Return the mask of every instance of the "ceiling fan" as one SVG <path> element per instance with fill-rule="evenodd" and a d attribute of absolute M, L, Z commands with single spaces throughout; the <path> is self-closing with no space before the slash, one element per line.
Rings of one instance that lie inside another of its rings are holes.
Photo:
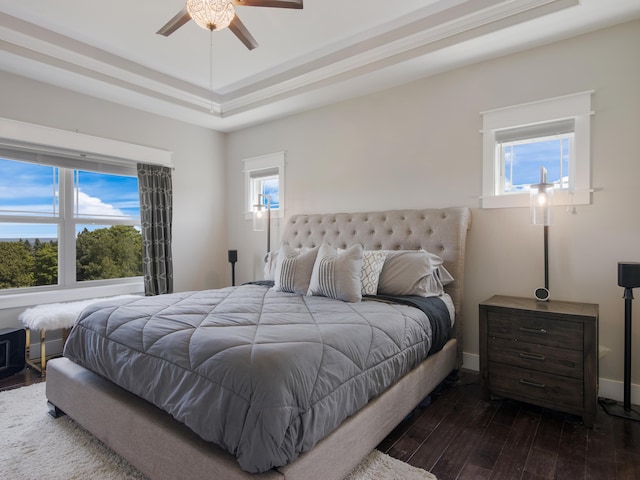
<path fill-rule="evenodd" d="M 236 14 L 234 6 L 249 6 L 302 9 L 304 0 L 187 0 L 184 8 L 179 12 L 156 33 L 166 36 L 170 35 L 187 22 L 192 19 L 201 27 L 212 31 L 228 28 L 236 35 L 250 51 L 259 45 Z"/>

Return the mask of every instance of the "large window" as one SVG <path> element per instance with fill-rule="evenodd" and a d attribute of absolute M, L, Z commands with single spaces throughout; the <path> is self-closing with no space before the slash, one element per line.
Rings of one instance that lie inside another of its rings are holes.
<path fill-rule="evenodd" d="M 590 157 L 590 139 L 591 91 L 491 111 L 483 113 L 483 183 L 482 206 L 486 208 L 528 206 L 530 185 L 540 183 L 540 168 L 544 167 L 548 173 L 547 181 L 554 184 L 555 191 L 554 204 L 586 204 L 591 202 Z"/>
<path fill-rule="evenodd" d="M 0 292 L 12 292 L 16 289 L 69 288 L 95 281 L 106 283 L 142 275 L 142 241 L 139 227 L 140 223 L 137 176 L 134 165 L 111 165 L 105 162 L 77 161 L 41 152 L 35 153 L 28 150 L 3 148 L 0 152 Z M 84 164 L 82 168 L 73 168 L 75 164 Z"/>

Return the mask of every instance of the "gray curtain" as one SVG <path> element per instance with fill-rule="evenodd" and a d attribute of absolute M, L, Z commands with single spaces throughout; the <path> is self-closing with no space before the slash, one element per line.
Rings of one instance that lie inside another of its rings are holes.
<path fill-rule="evenodd" d="M 171 168 L 145 164 L 138 164 L 137 169 L 139 188 L 143 257 L 143 267 L 145 295 L 155 295 L 172 293 L 173 285 L 172 251 L 171 247 L 172 233 L 172 187 Z"/>

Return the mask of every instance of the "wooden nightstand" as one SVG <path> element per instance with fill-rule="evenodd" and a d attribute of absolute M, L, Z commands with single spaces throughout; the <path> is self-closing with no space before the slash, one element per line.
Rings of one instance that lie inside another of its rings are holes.
<path fill-rule="evenodd" d="M 598 305 L 592 304 L 555 301 L 541 302 L 534 299 L 503 296 L 494 296 L 479 305 L 480 366 L 482 393 L 486 400 L 492 395 L 501 396 L 581 416 L 587 426 L 592 428 L 597 406 L 598 380 Z"/>

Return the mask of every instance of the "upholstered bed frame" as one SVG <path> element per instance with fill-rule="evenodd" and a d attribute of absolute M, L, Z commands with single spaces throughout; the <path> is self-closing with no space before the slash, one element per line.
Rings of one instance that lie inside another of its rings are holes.
<path fill-rule="evenodd" d="M 241 470 L 233 456 L 202 440 L 190 430 L 159 409 L 65 358 L 55 359 L 48 362 L 46 389 L 48 399 L 54 410 L 64 412 L 125 458 L 152 479 L 207 478 L 231 480 L 235 479 L 340 480 L 385 438 L 410 411 L 454 370 L 461 366 L 463 321 L 462 304 L 466 234 L 470 224 L 470 214 L 468 208 L 447 208 L 344 214 L 298 215 L 289 218 L 281 241 L 294 247 L 316 246 L 324 241 L 337 248 L 344 248 L 359 242 L 368 250 L 387 249 L 424 249 L 443 257 L 445 267 L 456 280 L 445 288 L 453 300 L 457 314 L 452 337 L 441 351 L 429 357 L 392 387 L 346 421 L 335 431 L 297 459 L 284 467 L 261 474 L 250 474 Z"/>

